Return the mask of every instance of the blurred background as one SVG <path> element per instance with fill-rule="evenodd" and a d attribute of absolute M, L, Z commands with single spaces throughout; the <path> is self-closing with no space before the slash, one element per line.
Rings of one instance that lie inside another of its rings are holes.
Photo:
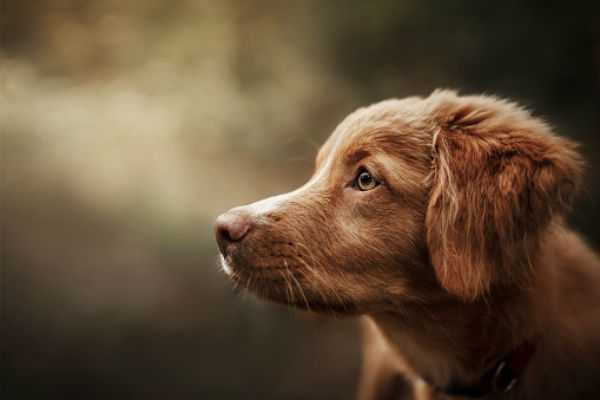
<path fill-rule="evenodd" d="M 436 87 L 457 88 L 463 93 L 488 93 L 512 98 L 544 117 L 562 134 L 580 142 L 588 164 L 586 179 L 570 222 L 600 249 L 600 214 L 597 203 L 600 188 L 600 16 L 598 2 L 518 1 L 489 2 L 401 1 L 154 0 L 3 0 L 1 16 L 1 62 L 2 181 L 1 194 L 2 318 L 2 397 L 6 399 L 84 398 L 345 399 L 353 397 L 360 363 L 359 331 L 355 321 L 333 320 L 263 304 L 234 289 L 216 265 L 217 252 L 211 220 L 231 207 L 295 188 L 310 176 L 317 148 L 344 116 L 356 108 L 385 98 L 428 94 Z"/>

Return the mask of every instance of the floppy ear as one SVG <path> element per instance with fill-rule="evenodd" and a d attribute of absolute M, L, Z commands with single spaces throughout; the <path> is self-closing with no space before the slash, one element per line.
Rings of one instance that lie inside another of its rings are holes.
<path fill-rule="evenodd" d="M 512 286 L 525 283 L 532 267 L 534 253 L 540 243 L 540 237 L 553 218 L 567 210 L 572 203 L 580 173 L 580 161 L 572 143 L 552 135 L 548 127 L 514 104 L 483 96 L 459 97 L 453 92 L 433 93 L 429 99 L 436 126 L 433 139 L 433 158 L 434 170 L 431 177 L 431 191 L 426 220 L 428 246 L 432 263 L 439 281 L 447 291 L 468 300 L 474 299 L 496 285 Z"/>

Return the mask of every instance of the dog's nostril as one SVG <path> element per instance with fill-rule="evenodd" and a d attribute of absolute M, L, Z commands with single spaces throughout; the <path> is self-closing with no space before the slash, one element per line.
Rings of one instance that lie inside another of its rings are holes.
<path fill-rule="evenodd" d="M 248 231 L 250 227 L 250 223 L 248 218 L 236 213 L 228 212 L 221 215 L 215 220 L 214 226 L 215 232 L 220 251 L 223 253 L 229 244 L 242 240 L 245 235 Z"/>
<path fill-rule="evenodd" d="M 224 229 L 219 229 L 217 232 L 217 239 L 226 242 L 233 242 L 233 241 L 230 236 L 228 231 Z"/>

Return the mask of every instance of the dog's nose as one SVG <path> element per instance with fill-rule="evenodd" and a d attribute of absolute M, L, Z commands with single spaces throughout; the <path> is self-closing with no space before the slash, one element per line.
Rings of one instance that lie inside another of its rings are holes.
<path fill-rule="evenodd" d="M 225 256 L 227 247 L 233 243 L 241 241 L 248 231 L 250 227 L 249 218 L 239 213 L 229 211 L 229 212 L 219 215 L 214 223 L 214 229 L 219 249 L 224 256 Z"/>

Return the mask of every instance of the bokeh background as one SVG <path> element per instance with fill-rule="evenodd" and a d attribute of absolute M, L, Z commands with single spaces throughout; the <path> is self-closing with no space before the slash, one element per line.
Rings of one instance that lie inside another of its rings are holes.
<path fill-rule="evenodd" d="M 233 288 L 216 264 L 217 249 L 213 239 L 212 220 L 227 209 L 294 188 L 309 177 L 317 147 L 343 117 L 356 108 L 389 97 L 429 94 L 436 87 L 458 88 L 464 93 L 491 93 L 517 100 L 548 120 L 558 132 L 580 142 L 588 163 L 586 180 L 571 221 L 597 249 L 600 245 L 600 214 L 597 203 L 600 186 L 600 16 L 598 2 L 518 1 L 406 1 L 148 0 L 3 0 L 1 16 L 1 58 L 2 185 L 1 189 L 2 323 L 2 399 L 86 398 L 201 399 L 350 399 L 354 394 L 360 359 L 359 331 L 355 321 L 332 320 L 261 303 Z"/>

